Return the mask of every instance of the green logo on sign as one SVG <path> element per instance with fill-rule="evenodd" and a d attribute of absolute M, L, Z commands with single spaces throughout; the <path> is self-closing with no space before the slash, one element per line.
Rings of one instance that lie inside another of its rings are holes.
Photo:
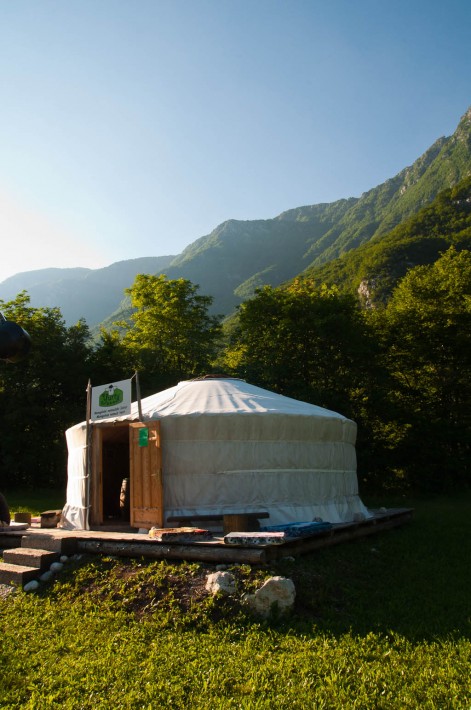
<path fill-rule="evenodd" d="M 123 402 L 123 391 L 113 385 L 109 385 L 105 391 L 99 395 L 99 407 L 108 407 L 115 406 Z"/>

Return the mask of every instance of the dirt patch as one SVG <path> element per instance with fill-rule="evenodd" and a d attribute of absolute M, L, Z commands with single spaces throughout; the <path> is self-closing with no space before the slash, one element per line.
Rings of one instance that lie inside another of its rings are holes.
<path fill-rule="evenodd" d="M 15 587 L 14 587 L 10 585 L 0 584 L 0 600 L 5 599 L 11 594 L 15 592 L 16 591 Z"/>

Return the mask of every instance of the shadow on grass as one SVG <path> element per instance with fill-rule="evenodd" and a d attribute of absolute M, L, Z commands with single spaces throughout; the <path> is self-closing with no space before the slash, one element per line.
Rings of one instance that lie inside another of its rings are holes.
<path fill-rule="evenodd" d="M 350 631 L 355 635 L 364 635 L 370 632 L 383 633 L 395 632 L 412 641 L 452 638 L 471 638 L 471 609 L 470 605 L 471 573 L 471 496 L 468 494 L 458 499 L 442 498 L 431 501 L 403 501 L 401 506 L 415 508 L 412 521 L 397 529 L 377 534 L 359 541 L 324 550 L 299 559 L 294 563 L 281 563 L 279 573 L 285 573 L 294 579 L 297 591 L 297 617 L 304 632 L 320 630 L 338 635 Z"/>

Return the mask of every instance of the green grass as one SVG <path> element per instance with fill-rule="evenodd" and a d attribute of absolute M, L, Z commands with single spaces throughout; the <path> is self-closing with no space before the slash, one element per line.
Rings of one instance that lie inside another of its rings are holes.
<path fill-rule="evenodd" d="M 205 575 L 215 568 L 196 564 L 89 557 L 70 563 L 57 579 L 31 595 L 19 592 L 0 603 L 0 708 L 115 708 L 248 709 L 372 708 L 471 708 L 471 564 L 471 533 L 470 495 L 459 498 L 399 502 L 415 509 L 414 520 L 401 528 L 268 567 L 252 568 L 246 565 L 237 568 L 238 594 L 236 601 L 208 598 L 204 591 Z M 251 590 L 270 574 L 285 574 L 294 580 L 297 592 L 296 611 L 288 618 L 256 619 L 239 602 L 242 592 Z"/>
<path fill-rule="evenodd" d="M 22 489 L 17 489 L 13 490 L 1 490 L 7 500 L 12 517 L 15 512 L 28 512 L 36 516 L 47 510 L 58 510 L 63 508 L 66 499 L 65 492 L 55 490 L 43 489 L 28 490 Z"/>

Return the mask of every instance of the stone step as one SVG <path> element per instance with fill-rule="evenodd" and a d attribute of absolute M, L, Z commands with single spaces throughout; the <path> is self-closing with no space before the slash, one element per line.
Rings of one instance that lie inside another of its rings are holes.
<path fill-rule="evenodd" d="M 33 567 L 18 565 L 5 562 L 0 563 L 0 583 L 13 586 L 23 586 L 28 582 L 37 578 L 38 576 L 38 569 Z"/>
<path fill-rule="evenodd" d="M 39 549 L 56 552 L 70 556 L 76 552 L 77 548 L 77 540 L 75 537 L 71 537 L 59 535 L 54 535 L 29 533 L 28 535 L 24 535 L 21 540 L 21 546 L 27 548 Z"/>
<path fill-rule="evenodd" d="M 60 552 L 56 552 L 42 549 L 21 547 L 3 551 L 3 558 L 6 563 L 35 568 L 40 572 L 47 571 L 52 563 L 59 560 L 60 556 Z"/>
<path fill-rule="evenodd" d="M 19 544 L 20 546 L 23 535 L 17 532 L 12 533 L 10 532 L 1 532 L 0 537 L 0 551 L 3 550 L 18 547 Z"/>

